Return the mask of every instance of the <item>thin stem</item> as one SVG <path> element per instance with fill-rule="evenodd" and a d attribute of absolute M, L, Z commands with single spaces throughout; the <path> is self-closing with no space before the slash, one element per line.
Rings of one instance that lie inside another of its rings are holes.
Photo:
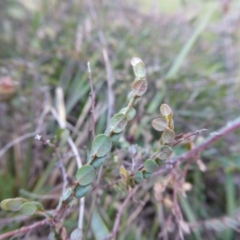
<path fill-rule="evenodd" d="M 29 138 L 31 138 L 35 136 L 40 133 L 40 131 L 42 127 L 45 116 L 47 115 L 49 111 L 49 107 L 47 106 L 46 106 L 43 111 L 39 119 L 38 125 L 37 129 L 33 132 L 32 133 L 28 133 L 19 137 L 5 145 L 0 151 L 0 159 L 8 150 L 9 149 L 15 145 Z"/>
<path fill-rule="evenodd" d="M 240 128 L 240 117 L 233 121 L 228 123 L 222 128 L 215 132 L 211 133 L 209 137 L 201 144 L 197 146 L 188 152 L 185 153 L 180 156 L 175 158 L 168 161 L 156 171 L 153 175 L 158 175 L 162 173 L 166 173 L 171 171 L 177 163 L 178 163 L 186 161 L 191 161 L 195 160 L 199 153 L 207 148 L 212 144 L 226 135 L 234 131 L 239 128 Z"/>
<path fill-rule="evenodd" d="M 124 210 L 126 207 L 131 198 L 133 197 L 139 187 L 140 186 L 136 186 L 128 195 L 120 207 L 118 211 L 117 215 L 115 219 L 114 225 L 111 235 L 112 239 L 115 240 L 117 235 L 117 233 L 119 229 L 120 222 L 122 214 L 123 214 Z"/>
<path fill-rule="evenodd" d="M 92 134 L 92 137 L 94 140 L 95 136 L 95 119 L 94 115 L 95 109 L 95 95 L 93 87 L 92 76 L 90 64 L 90 62 L 87 63 L 88 67 L 88 75 L 90 84 L 91 94 L 90 92 L 91 100 L 91 125 L 90 130 Z"/>
<path fill-rule="evenodd" d="M 172 146 L 176 146 L 177 145 L 181 142 L 191 137 L 192 136 L 202 133 L 203 131 L 207 131 L 207 129 L 200 129 L 202 130 L 197 130 L 194 132 L 190 133 L 186 136 L 184 136 L 180 139 L 174 142 Z"/>
<path fill-rule="evenodd" d="M 41 221 L 40 221 L 28 226 L 23 227 L 19 229 L 5 233 L 1 235 L 0 236 L 0 240 L 1 240 L 11 237 L 15 235 L 23 234 L 31 231 L 34 229 L 44 225 L 52 225 L 53 223 L 52 219 L 45 219 Z"/>

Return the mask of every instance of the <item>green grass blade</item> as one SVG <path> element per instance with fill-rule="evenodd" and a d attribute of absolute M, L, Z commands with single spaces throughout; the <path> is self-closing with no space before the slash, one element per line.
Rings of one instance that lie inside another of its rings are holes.
<path fill-rule="evenodd" d="M 196 221 L 193 211 L 190 206 L 186 198 L 180 197 L 180 200 L 181 206 L 189 222 L 194 222 Z M 200 240 L 202 239 L 200 234 L 199 230 L 195 230 L 193 233 L 195 237 L 195 239 Z"/>
<path fill-rule="evenodd" d="M 91 222 L 91 227 L 96 240 L 100 240 L 104 239 L 109 235 L 109 231 L 103 220 L 97 210 L 95 209 L 93 213 L 92 219 Z"/>
<path fill-rule="evenodd" d="M 170 79 L 176 76 L 180 69 L 182 65 L 182 64 L 199 37 L 208 23 L 215 9 L 216 8 L 211 6 L 201 20 L 199 24 L 194 32 L 187 42 L 183 47 L 173 63 L 171 67 L 167 73 L 165 79 Z M 156 112 L 156 111 L 160 105 L 160 103 L 163 97 L 164 97 L 163 94 L 156 94 L 154 98 L 152 99 L 151 103 L 148 108 L 148 112 L 151 113 Z"/>

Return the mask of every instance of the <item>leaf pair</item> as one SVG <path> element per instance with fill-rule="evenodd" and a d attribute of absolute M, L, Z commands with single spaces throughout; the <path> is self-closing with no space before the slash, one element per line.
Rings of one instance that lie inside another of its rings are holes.
<path fill-rule="evenodd" d="M 22 198 L 12 198 L 10 199 L 6 199 L 2 201 L 0 205 L 3 210 L 6 210 L 14 212 L 21 212 L 22 214 L 29 215 L 29 216 L 34 214 L 38 212 L 36 211 L 43 211 L 43 207 L 41 203 L 33 201 L 30 201 L 26 199 Z"/>
<path fill-rule="evenodd" d="M 154 119 L 152 122 L 152 125 L 154 129 L 158 131 L 162 131 L 163 133 L 160 141 L 161 145 L 169 145 L 171 146 L 174 141 L 175 137 L 174 126 L 173 118 L 173 114 L 171 108 L 166 104 L 162 104 L 160 107 L 160 112 L 162 115 L 162 117 Z"/>

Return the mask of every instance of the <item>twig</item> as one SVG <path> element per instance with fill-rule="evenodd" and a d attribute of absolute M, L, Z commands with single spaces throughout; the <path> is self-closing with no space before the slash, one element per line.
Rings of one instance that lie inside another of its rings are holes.
<path fill-rule="evenodd" d="M 146 194 L 142 202 L 137 208 L 130 216 L 127 221 L 126 226 L 131 226 L 131 225 L 135 219 L 136 219 L 143 209 L 145 205 L 148 201 L 150 199 L 150 195 L 148 194 Z"/>
<path fill-rule="evenodd" d="M 16 230 L 5 233 L 1 235 L 0 236 L 0 240 L 2 240 L 18 234 L 23 234 L 29 232 L 34 229 L 44 225 L 51 225 L 55 223 L 51 220 L 53 219 L 45 219 L 41 221 L 40 221 L 28 226 L 24 227 L 21 228 Z"/>
<path fill-rule="evenodd" d="M 212 229 L 216 231 L 221 231 L 226 229 L 227 228 L 231 228 L 237 231 L 239 230 L 240 222 L 240 210 L 238 209 L 236 209 L 234 214 L 230 216 L 224 216 L 219 218 L 215 218 L 204 220 L 199 221 L 195 222 L 186 223 L 191 230 L 193 231 L 193 230 L 201 228 Z"/>
<path fill-rule="evenodd" d="M 78 228 L 80 228 L 82 231 L 83 227 L 83 222 L 85 203 L 85 198 L 81 198 L 79 201 L 79 211 Z M 70 146 L 71 147 L 74 154 L 75 155 L 78 168 L 82 167 L 82 161 L 77 149 L 77 148 L 74 142 L 70 136 L 68 138 L 68 142 Z M 54 108 L 51 108 L 51 111 L 53 115 L 58 122 L 61 127 L 61 121 L 59 121 L 59 119 L 58 114 Z"/>
<path fill-rule="evenodd" d="M 90 15 L 93 20 L 94 20 L 98 30 L 98 35 L 100 42 L 103 47 L 102 51 L 103 55 L 103 57 L 107 73 L 107 77 L 108 95 L 108 108 L 107 121 L 107 125 L 108 127 L 109 123 L 111 117 L 113 113 L 114 103 L 114 93 L 112 87 L 112 86 L 114 82 L 114 77 L 113 72 L 109 58 L 108 50 L 107 49 L 107 45 L 103 30 L 102 29 L 99 24 L 99 19 L 97 15 L 97 13 L 94 7 L 93 1 L 91 0 L 86 1 L 86 2 L 88 6 Z"/>
<path fill-rule="evenodd" d="M 175 158 L 168 161 L 156 171 L 153 175 L 158 175 L 162 173 L 166 173 L 172 170 L 176 164 L 182 162 L 187 161 L 191 161 L 195 160 L 199 153 L 204 150 L 212 144 L 226 135 L 234 131 L 239 128 L 240 128 L 240 117 L 234 120 L 235 121 L 230 122 L 216 132 L 211 133 L 209 137 L 201 144 L 197 146 L 188 152 L 187 152 L 180 156 Z"/>
<path fill-rule="evenodd" d="M 122 204 L 119 209 L 116 217 L 115 220 L 113 229 L 110 235 L 111 235 L 112 239 L 115 240 L 116 238 L 117 233 L 119 229 L 119 226 L 122 214 L 123 214 L 123 212 L 127 205 L 129 201 L 134 195 L 138 189 L 139 187 L 139 185 L 135 187 L 128 195 Z"/>
<path fill-rule="evenodd" d="M 62 195 L 63 195 L 67 187 L 68 183 L 68 178 L 65 167 L 62 161 L 61 162 L 61 157 L 57 147 L 56 144 L 51 143 L 50 140 L 47 140 L 42 137 L 43 136 L 37 135 L 36 134 L 35 139 L 36 139 L 40 141 L 45 145 L 49 146 L 53 149 L 56 156 L 58 160 L 58 166 L 60 170 L 62 176 L 63 182 L 62 191 Z"/>
<path fill-rule="evenodd" d="M 197 130 L 194 132 L 190 133 L 186 136 L 184 136 L 180 139 L 174 142 L 172 146 L 176 146 L 177 145 L 181 142 L 191 137 L 192 136 L 202 133 L 203 131 L 207 131 L 207 129 L 200 129 L 202 130 Z"/>
<path fill-rule="evenodd" d="M 91 123 L 90 130 L 92 134 L 92 138 L 94 139 L 95 135 L 95 119 L 94 115 L 95 111 L 95 95 L 93 87 L 92 76 L 90 64 L 90 62 L 87 63 L 88 67 L 88 74 L 90 85 L 91 93 L 90 91 L 91 101 Z"/>
<path fill-rule="evenodd" d="M 1 228 L 2 228 L 7 225 L 12 223 L 15 222 L 20 221 L 18 222 L 29 220 L 27 219 L 31 218 L 31 216 L 27 216 L 21 215 L 22 216 L 17 216 L 6 218 L 4 218 L 0 219 L 0 224 Z"/>
<path fill-rule="evenodd" d="M 67 140 L 73 152 L 76 159 L 76 161 L 79 169 L 82 165 L 82 163 L 81 158 L 79 154 L 76 146 L 71 137 L 69 136 Z M 61 122 L 58 115 L 57 111 L 52 107 L 51 110 L 51 112 L 56 120 L 57 120 L 60 126 L 61 127 L 62 127 L 61 124 Z"/>
<path fill-rule="evenodd" d="M 5 145 L 0 151 L 0 158 L 6 153 L 8 149 L 9 149 L 15 145 L 29 138 L 31 138 L 37 135 L 40 131 L 45 117 L 49 111 L 49 107 L 47 105 L 43 111 L 39 119 L 38 127 L 37 128 L 34 132 L 28 133 L 19 137 Z"/>

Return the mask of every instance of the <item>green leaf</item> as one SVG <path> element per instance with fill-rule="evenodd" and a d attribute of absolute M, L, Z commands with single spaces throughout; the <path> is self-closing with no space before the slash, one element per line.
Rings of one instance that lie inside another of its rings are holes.
<path fill-rule="evenodd" d="M 137 65 L 137 64 L 142 62 L 142 60 L 141 59 L 137 57 L 133 57 L 131 60 L 131 64 L 133 67 Z"/>
<path fill-rule="evenodd" d="M 158 157 L 159 159 L 164 160 L 168 159 L 172 154 L 173 150 L 172 152 L 172 148 L 166 145 L 162 145 L 164 146 L 161 146 L 160 151 Z"/>
<path fill-rule="evenodd" d="M 94 166 L 89 165 L 85 165 L 78 169 L 77 174 L 76 172 L 76 177 L 80 185 L 83 186 L 89 185 L 94 179 L 95 177 L 95 171 L 93 167 Z"/>
<path fill-rule="evenodd" d="M 133 189 L 136 185 L 136 181 L 132 178 L 130 178 L 128 182 L 128 185 L 132 187 Z"/>
<path fill-rule="evenodd" d="M 166 104 L 162 104 L 160 107 L 160 110 L 161 114 L 165 117 L 169 117 L 167 116 L 172 115 L 172 111 L 170 107 Z"/>
<path fill-rule="evenodd" d="M 63 201 L 65 201 L 71 196 L 72 192 L 72 188 L 67 188 L 64 192 L 62 198 Z"/>
<path fill-rule="evenodd" d="M 107 135 L 101 134 L 94 139 L 94 140 L 92 144 L 92 153 L 98 157 L 102 157 L 106 155 L 111 149 L 112 145 L 112 143 L 111 139 Z"/>
<path fill-rule="evenodd" d="M 56 209 L 58 210 L 62 207 L 63 201 L 62 197 L 60 197 L 59 200 L 58 204 Z"/>
<path fill-rule="evenodd" d="M 73 230 L 70 236 L 70 240 L 77 240 L 82 239 L 82 230 L 79 228 L 77 228 Z"/>
<path fill-rule="evenodd" d="M 110 137 L 113 142 L 115 142 L 119 140 L 122 135 L 122 133 L 112 133 L 112 135 Z"/>
<path fill-rule="evenodd" d="M 158 168 L 159 167 L 155 161 L 151 159 L 149 159 L 144 162 L 144 167 L 147 172 L 151 173 L 155 172 Z"/>
<path fill-rule="evenodd" d="M 129 101 L 133 98 L 134 94 L 133 90 L 132 92 L 131 90 L 127 97 L 128 101 Z M 136 97 L 134 97 L 135 99 L 133 105 L 134 106 L 138 103 L 140 102 L 141 98 L 141 97 L 134 96 Z"/>
<path fill-rule="evenodd" d="M 161 137 L 161 140 L 160 141 L 162 145 L 170 145 L 174 142 L 175 136 L 175 132 L 169 128 L 166 128 L 163 133 Z"/>
<path fill-rule="evenodd" d="M 166 120 L 163 118 L 157 118 L 152 121 L 152 126 L 155 130 L 160 131 L 164 131 L 164 130 L 167 126 L 168 125 Z"/>
<path fill-rule="evenodd" d="M 122 113 L 117 113 L 119 114 L 115 114 L 110 120 L 109 126 L 114 133 L 119 133 L 123 131 L 127 124 L 128 120 L 127 116 L 126 116 Z"/>
<path fill-rule="evenodd" d="M 134 180 L 138 183 L 142 182 L 144 178 L 143 177 L 143 173 L 140 171 L 138 171 L 134 173 Z"/>
<path fill-rule="evenodd" d="M 168 125 L 170 129 L 174 130 L 174 122 L 172 118 L 172 116 L 169 120 L 169 121 Z"/>
<path fill-rule="evenodd" d="M 12 198 L 10 199 L 6 199 L 2 201 L 0 205 L 3 210 L 9 210 L 14 212 L 19 211 L 23 203 L 27 202 L 28 201 L 27 199 L 19 198 Z"/>
<path fill-rule="evenodd" d="M 35 204 L 35 205 L 37 209 L 37 210 L 41 211 L 45 210 L 44 209 L 43 205 L 39 202 L 35 201 L 30 202 L 33 204 Z"/>
<path fill-rule="evenodd" d="M 146 179 L 150 178 L 152 174 L 153 173 L 151 173 L 144 171 L 143 172 L 143 178 Z"/>
<path fill-rule="evenodd" d="M 95 208 L 91 221 L 91 225 L 92 231 L 94 235 L 94 239 L 98 240 L 102 240 L 106 238 L 109 234 L 109 231 L 106 225 L 101 216 Z"/>
<path fill-rule="evenodd" d="M 121 108 L 120 113 L 122 113 L 127 116 L 128 121 L 132 120 L 135 116 L 136 115 L 136 111 L 133 107 L 127 108 L 129 107 L 126 107 L 122 109 Z"/>
<path fill-rule="evenodd" d="M 147 89 L 147 81 L 142 79 L 138 80 L 137 80 L 133 82 L 132 86 L 133 96 L 141 97 L 146 91 Z"/>
<path fill-rule="evenodd" d="M 91 185 L 83 186 L 79 185 L 78 184 L 74 190 L 74 194 L 76 198 L 81 198 L 87 194 L 91 189 Z"/>
<path fill-rule="evenodd" d="M 128 179 L 128 175 L 129 175 L 127 170 L 126 170 L 124 166 L 120 166 L 119 173 L 121 177 L 122 178 L 124 183 L 126 183 Z"/>
<path fill-rule="evenodd" d="M 20 209 L 21 213 L 25 214 L 26 215 L 30 216 L 36 213 L 37 209 L 36 203 L 34 202 L 27 202 L 23 204 L 22 205 Z"/>
<path fill-rule="evenodd" d="M 106 157 L 100 157 L 102 158 L 96 157 L 98 158 L 95 158 L 91 164 L 95 169 L 100 167 L 103 163 L 104 162 Z"/>
<path fill-rule="evenodd" d="M 132 57 L 131 64 L 133 67 L 134 73 L 136 77 L 140 78 L 144 78 L 146 75 L 146 69 L 144 64 L 140 58 L 134 57 L 133 59 Z"/>
<path fill-rule="evenodd" d="M 158 165 L 158 166 L 162 166 L 165 161 L 158 158 L 155 159 L 155 160 Z"/>

